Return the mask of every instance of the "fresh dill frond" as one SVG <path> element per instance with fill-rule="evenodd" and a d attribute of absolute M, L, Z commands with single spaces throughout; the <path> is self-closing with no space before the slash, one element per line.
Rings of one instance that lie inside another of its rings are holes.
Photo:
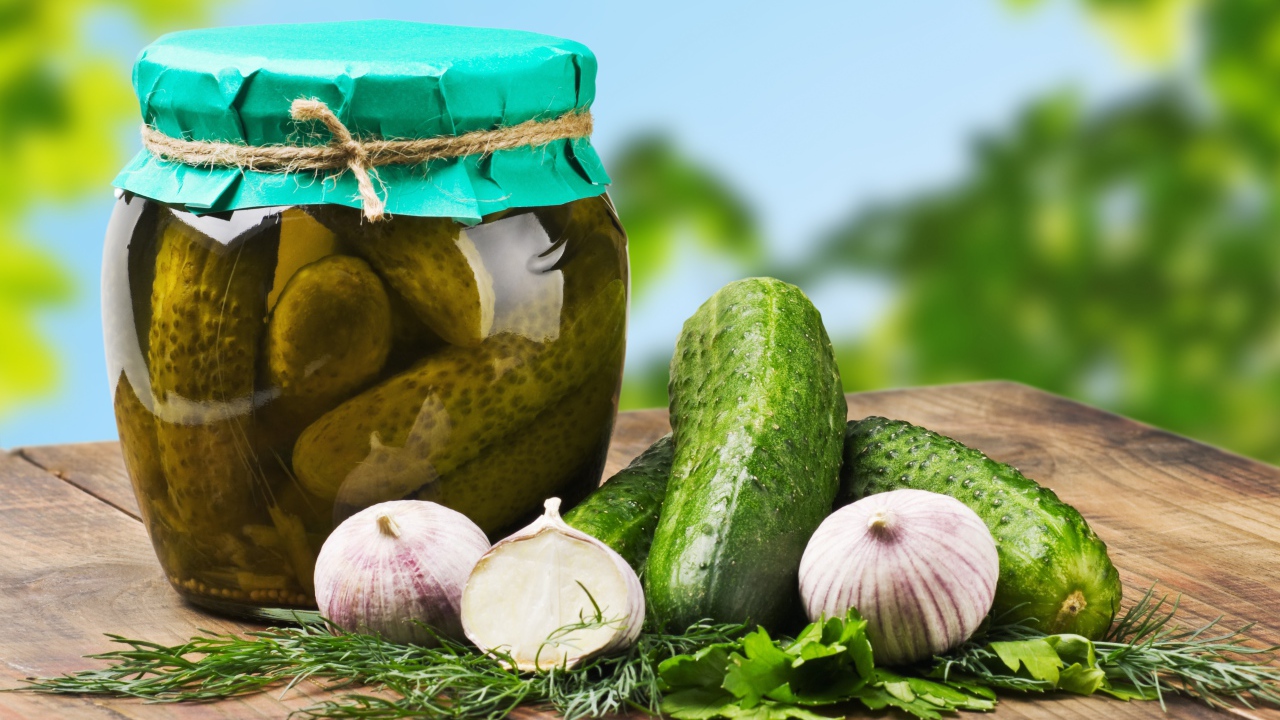
<path fill-rule="evenodd" d="M 1234 631 L 1221 630 L 1221 617 L 1193 630 L 1180 627 L 1174 622 L 1180 598 L 1156 597 L 1154 585 L 1116 621 L 1103 639 L 1091 643 L 1095 666 L 1107 680 L 1096 690 L 1124 698 L 1159 700 L 1163 708 L 1165 695 L 1183 695 L 1195 698 L 1213 707 L 1228 708 L 1237 704 L 1252 708 L 1258 702 L 1280 707 L 1280 667 L 1274 662 L 1280 646 L 1258 647 L 1247 644 L 1246 634 L 1252 627 L 1252 623 Z M 1045 692 L 1059 689 L 1054 671 L 1053 677 L 1036 676 L 1026 670 L 1010 670 L 992 644 L 1025 642 L 1065 636 L 1051 636 L 1021 624 L 993 624 L 980 638 L 975 638 L 937 659 L 932 675 L 952 681 L 965 681 L 999 689 L 1022 692 Z"/>
<path fill-rule="evenodd" d="M 1154 585 L 1113 627 L 1104 640 L 1095 642 L 1099 666 L 1114 680 L 1128 683 L 1146 693 L 1154 693 L 1163 705 L 1163 695 L 1177 693 L 1197 697 L 1212 707 L 1230 708 L 1233 700 L 1251 709 L 1255 701 L 1280 706 L 1280 666 L 1275 665 L 1277 646 L 1259 647 L 1248 645 L 1246 635 L 1253 626 L 1253 622 L 1233 631 L 1221 629 L 1222 616 L 1196 629 L 1185 629 L 1173 624 L 1180 598 L 1170 601 L 1166 595 L 1156 601 Z"/>
<path fill-rule="evenodd" d="M 281 687 L 282 694 L 306 679 L 323 680 L 329 688 L 352 688 L 334 698 L 296 712 L 305 718 L 470 718 L 498 720 L 522 704 L 554 709 L 568 720 L 621 713 L 633 708 L 657 714 L 661 699 L 657 667 L 665 659 L 743 635 L 746 626 L 727 624 L 697 624 L 676 635 L 647 629 L 626 653 L 591 659 L 572 669 L 559 668 L 529 675 L 511 670 L 515 663 L 500 651 L 489 654 L 434 633 L 439 644 L 435 647 L 395 644 L 370 635 L 347 633 L 327 623 L 311 623 L 289 628 L 272 628 L 239 636 L 207 633 L 175 647 L 113 635 L 107 636 L 127 648 L 90 656 L 110 663 L 108 667 L 29 681 L 30 690 L 49 693 L 138 697 L 155 702 L 197 701 L 240 696 Z M 574 625 L 574 630 L 591 626 L 590 621 Z"/>
<path fill-rule="evenodd" d="M 433 633 L 439 644 L 433 647 L 395 644 L 373 636 L 348 633 L 324 622 L 234 635 L 203 634 L 175 647 L 109 635 L 125 648 L 89 657 L 107 661 L 109 666 L 54 678 L 30 679 L 30 689 L 38 692 L 140 697 L 157 703 L 210 700 L 279 689 L 282 695 L 303 680 L 318 680 L 339 694 L 294 713 L 306 719 L 338 718 L 387 720 L 412 717 L 498 720 L 522 705 L 557 711 L 568 720 L 620 714 L 633 709 L 657 715 L 662 705 L 664 687 L 658 668 L 666 660 L 744 638 L 746 625 L 698 623 L 681 633 L 666 633 L 650 622 L 635 644 L 621 654 L 592 658 L 573 668 L 558 667 L 538 673 L 519 673 L 512 658 L 499 650 L 488 653 Z M 1163 700 L 1166 695 L 1187 695 L 1215 707 L 1280 705 L 1280 667 L 1274 661 L 1275 648 L 1254 647 L 1245 641 L 1250 625 L 1233 632 L 1219 631 L 1220 619 L 1193 630 L 1180 628 L 1174 621 L 1179 601 L 1156 597 L 1152 588 L 1114 623 L 1106 638 L 1092 643 L 1074 635 L 1049 635 L 1024 625 L 993 622 L 983 633 L 916 671 L 957 691 L 993 698 L 989 691 L 1100 693 L 1126 699 Z M 549 643 L 562 642 L 575 631 L 616 622 L 598 611 L 547 639 Z"/>

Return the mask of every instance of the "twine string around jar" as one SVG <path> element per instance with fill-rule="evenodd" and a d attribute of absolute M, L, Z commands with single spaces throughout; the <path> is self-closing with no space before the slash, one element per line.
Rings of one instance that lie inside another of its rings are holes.
<path fill-rule="evenodd" d="M 546 145 L 557 140 L 587 138 L 592 133 L 592 117 L 588 111 L 572 111 L 551 120 L 531 120 L 511 126 L 469 132 L 461 135 L 410 139 L 357 139 L 324 102 L 314 99 L 297 99 L 291 104 L 290 115 L 295 122 L 317 121 L 324 125 L 332 137 L 330 143 L 323 145 L 248 145 L 217 141 L 204 141 L 175 138 L 147 125 L 142 128 L 142 145 L 152 154 L 164 160 L 200 167 L 226 167 L 266 173 L 293 173 L 305 171 L 351 171 L 356 179 L 364 216 L 373 223 L 385 217 L 385 201 L 375 190 L 373 179 L 377 167 L 392 165 L 414 165 L 436 160 L 490 154 L 499 150 Z"/>

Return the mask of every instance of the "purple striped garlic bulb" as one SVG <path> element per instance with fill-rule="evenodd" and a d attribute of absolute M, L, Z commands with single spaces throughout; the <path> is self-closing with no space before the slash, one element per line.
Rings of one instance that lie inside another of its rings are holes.
<path fill-rule="evenodd" d="M 465 515 L 432 502 L 402 499 L 373 505 L 347 518 L 328 536 L 316 560 L 314 577 L 317 603 L 322 615 L 346 631 L 376 634 L 392 642 L 434 645 L 436 639 L 419 624 L 425 623 L 443 636 L 460 640 L 464 637 L 460 616 L 461 594 L 471 571 L 490 546 L 485 533 Z"/>
<path fill-rule="evenodd" d="M 808 617 L 815 621 L 822 617 L 841 617 L 854 606 L 868 622 L 867 631 L 877 664 L 899 665 L 929 658 L 952 648 L 971 637 L 993 604 L 999 568 L 996 544 L 987 526 L 974 511 L 950 496 L 914 489 L 902 489 L 869 496 L 832 513 L 817 529 L 803 553 L 799 573 L 801 595 Z"/>

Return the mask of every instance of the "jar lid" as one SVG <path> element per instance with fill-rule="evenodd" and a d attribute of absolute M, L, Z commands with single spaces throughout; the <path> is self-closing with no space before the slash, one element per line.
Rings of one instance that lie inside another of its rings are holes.
<path fill-rule="evenodd" d="M 446 138 L 519 126 L 550 128 L 554 121 L 583 115 L 593 102 L 596 61 L 590 50 L 576 42 L 528 32 L 375 20 L 351 22 L 214 28 L 166 34 L 143 50 L 134 66 L 133 79 L 144 122 L 144 148 L 115 179 L 116 187 L 199 213 L 255 207 L 328 203 L 366 208 L 358 171 L 306 169 L 243 161 L 238 152 L 284 146 L 344 146 L 337 135 L 346 129 L 357 142 Z M 387 213 L 453 218 L 471 224 L 488 214 L 512 207 L 557 205 L 603 193 L 609 180 L 587 136 L 544 132 L 527 144 L 403 164 L 369 163 L 369 178 Z M 340 125 L 310 122 L 297 116 L 296 100 L 318 100 Z M 209 148 L 229 149 L 238 159 L 219 163 L 200 153 Z M 173 142 L 200 152 L 177 155 L 157 149 Z"/>

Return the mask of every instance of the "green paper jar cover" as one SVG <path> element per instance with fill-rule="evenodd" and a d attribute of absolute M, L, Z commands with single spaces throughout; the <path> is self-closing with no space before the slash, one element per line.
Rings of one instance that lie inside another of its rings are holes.
<path fill-rule="evenodd" d="M 133 80 L 144 123 L 174 138 L 253 145 L 326 144 L 330 138 L 290 119 L 290 104 L 298 98 L 315 98 L 325 103 L 356 138 L 408 139 L 449 136 L 555 118 L 591 107 L 597 63 L 591 51 L 577 42 L 528 32 L 375 20 L 337 23 L 229 27 L 179 32 L 163 36 L 142 51 L 134 67 Z M 507 208 L 558 205 L 603 193 L 610 181 L 588 138 L 409 165 L 378 166 L 375 183 L 389 213 L 450 218 L 469 224 Z M 316 204 L 361 205 L 354 173 L 268 173 L 229 167 L 198 167 L 159 159 L 144 149 L 121 172 L 113 184 L 127 191 L 199 213 L 269 206 Z"/>

